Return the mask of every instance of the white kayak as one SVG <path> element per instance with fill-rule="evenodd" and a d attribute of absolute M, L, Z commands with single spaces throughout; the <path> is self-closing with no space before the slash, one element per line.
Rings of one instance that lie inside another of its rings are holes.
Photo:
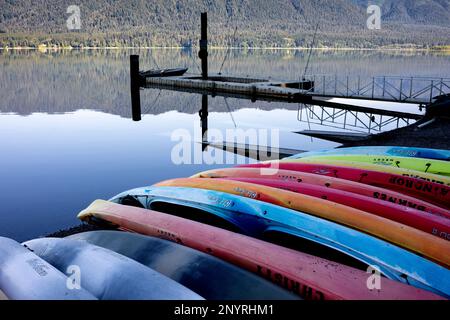
<path fill-rule="evenodd" d="M 79 289 L 68 286 L 68 277 L 63 273 L 14 240 L 0 236 L 0 300 L 6 298 L 14 300 L 96 300 L 95 296 L 80 287 Z"/>
<path fill-rule="evenodd" d="M 130 300 L 203 300 L 201 296 L 171 279 L 129 258 L 110 250 L 81 241 L 69 239 L 49 238 L 43 238 L 27 241 L 25 245 L 31 249 L 39 256 L 60 270 L 66 270 L 71 267 L 74 271 L 79 273 L 80 285 L 94 294 L 98 299 L 107 300 L 125 299 Z"/>

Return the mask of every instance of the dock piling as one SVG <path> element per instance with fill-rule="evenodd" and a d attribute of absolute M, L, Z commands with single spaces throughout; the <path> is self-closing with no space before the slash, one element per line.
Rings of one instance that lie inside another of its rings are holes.
<path fill-rule="evenodd" d="M 201 12 L 201 35 L 200 44 L 199 57 L 201 60 L 201 65 L 202 77 L 203 81 L 208 79 L 208 50 L 207 29 L 207 12 L 203 12 L 202 14 Z"/>
<path fill-rule="evenodd" d="M 130 55 L 130 86 L 131 94 L 132 116 L 132 121 L 141 121 L 141 115 L 140 92 L 140 84 L 141 82 L 139 72 L 139 55 Z"/>

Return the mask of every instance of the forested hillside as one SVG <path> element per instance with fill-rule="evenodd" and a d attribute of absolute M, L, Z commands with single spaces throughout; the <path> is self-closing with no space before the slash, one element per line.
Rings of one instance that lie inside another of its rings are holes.
<path fill-rule="evenodd" d="M 147 0 L 36 0 L 32 1 L 20 0 L 0 0 L 0 46 L 36 46 L 41 45 L 76 46 L 188 46 L 197 44 L 199 31 L 200 12 L 208 10 L 210 31 L 210 44 L 221 46 L 231 45 L 240 46 L 291 47 L 308 46 L 311 40 L 315 23 L 320 25 L 316 45 L 321 46 L 346 47 L 407 46 L 412 45 L 422 47 L 450 44 L 450 0 L 393 0 L 373 1 L 369 3 L 379 3 L 382 9 L 381 30 L 369 30 L 366 26 L 368 1 L 362 0 Z M 68 6 L 75 4 L 80 7 L 81 30 L 67 30 L 66 21 L 70 15 L 66 11 Z M 233 31 L 237 27 L 236 37 L 232 37 Z"/>

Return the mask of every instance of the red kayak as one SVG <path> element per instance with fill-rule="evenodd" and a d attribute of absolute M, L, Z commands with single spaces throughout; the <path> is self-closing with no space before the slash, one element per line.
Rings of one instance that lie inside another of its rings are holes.
<path fill-rule="evenodd" d="M 416 197 L 428 202 L 450 210 L 450 186 L 420 179 L 390 173 L 380 172 L 350 167 L 344 167 L 331 165 L 307 163 L 283 162 L 278 162 L 279 169 L 289 170 L 316 174 L 338 178 L 361 183 L 375 186 L 395 191 Z M 269 163 L 252 164 L 239 166 L 240 167 L 270 167 Z"/>
<path fill-rule="evenodd" d="M 256 167 L 237 167 L 233 168 L 215 169 L 194 175 L 193 177 L 214 178 L 247 178 L 270 179 L 300 183 L 306 183 L 354 193 L 364 196 L 398 204 L 404 206 L 416 209 L 425 213 L 430 213 L 450 219 L 450 211 L 417 198 L 391 190 L 378 187 L 367 184 L 358 183 L 353 181 L 341 179 L 329 176 L 290 170 L 278 169 L 275 174 L 264 174 L 260 168 Z"/>
<path fill-rule="evenodd" d="M 267 186 L 290 191 L 307 195 L 327 200 L 357 209 L 401 223 L 445 239 L 450 241 L 450 220 L 436 215 L 426 214 L 415 209 L 388 202 L 373 198 L 369 198 L 358 194 L 329 188 L 306 183 L 300 183 L 289 181 L 284 181 L 273 179 L 245 178 L 225 178 L 228 180 L 233 180 Z"/>
<path fill-rule="evenodd" d="M 435 294 L 385 278 L 381 278 L 381 290 L 368 289 L 367 284 L 370 275 L 366 272 L 310 255 L 226 230 L 178 217 L 158 212 L 140 208 L 125 206 L 101 200 L 97 200 L 77 216 L 84 221 L 97 220 L 104 220 L 119 226 L 123 229 L 147 235 L 154 236 L 170 240 L 212 255 L 255 273 L 299 295 L 303 298 L 316 300 L 343 299 L 357 300 L 382 299 L 390 300 L 403 299 L 443 299 Z"/>

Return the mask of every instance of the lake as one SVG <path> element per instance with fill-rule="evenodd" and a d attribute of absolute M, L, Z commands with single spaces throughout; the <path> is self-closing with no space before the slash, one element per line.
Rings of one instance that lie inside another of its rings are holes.
<path fill-rule="evenodd" d="M 197 94 L 170 92 L 156 89 L 145 89 L 141 91 L 143 118 L 139 123 L 131 120 L 129 69 L 129 54 L 141 55 L 141 69 L 153 68 L 157 65 L 165 68 L 187 66 L 190 72 L 198 72 L 197 52 L 175 49 L 131 50 L 74 50 L 70 51 L 0 50 L 0 235 L 22 241 L 78 224 L 76 214 L 96 199 L 107 199 L 124 190 L 152 184 L 165 179 L 189 176 L 200 171 L 231 164 L 208 164 L 212 158 L 219 159 L 221 155 L 208 149 L 207 157 L 194 160 L 201 140 L 199 110 L 201 106 L 201 96 Z M 253 130 L 257 132 L 268 132 L 272 140 L 258 139 L 259 144 L 271 143 L 302 150 L 315 150 L 334 147 L 338 144 L 300 135 L 293 132 L 307 129 L 326 130 L 342 130 L 342 124 L 329 122 L 322 123 L 312 115 L 324 111 L 315 107 L 307 108 L 297 104 L 252 101 L 210 96 L 208 125 L 217 140 L 231 129 Z M 450 55 L 426 52 L 368 51 L 313 51 L 309 74 L 350 74 L 368 78 L 379 75 L 446 77 L 450 68 Z M 231 50 L 223 66 L 223 73 L 235 75 L 290 80 L 297 80 L 303 71 L 307 57 L 305 50 Z M 182 140 L 173 139 L 181 132 L 189 139 L 190 154 L 182 154 L 198 164 L 178 164 L 173 153 Z M 227 50 L 210 51 L 210 72 L 218 72 L 223 62 Z M 416 105 L 394 106 L 409 112 L 420 113 Z M 345 130 L 366 131 L 365 125 L 346 128 Z M 393 124 L 378 129 L 393 129 Z M 368 123 L 362 114 L 362 123 Z M 236 161 L 246 161 L 237 156 Z"/>

